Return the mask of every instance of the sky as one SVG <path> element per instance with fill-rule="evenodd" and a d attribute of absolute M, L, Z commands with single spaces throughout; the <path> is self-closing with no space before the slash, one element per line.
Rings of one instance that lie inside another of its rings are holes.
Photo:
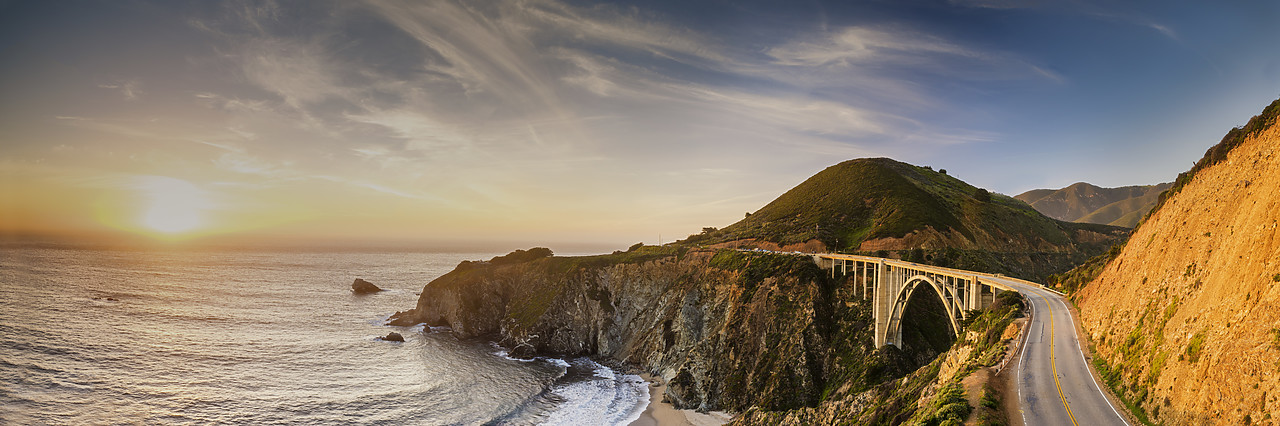
<path fill-rule="evenodd" d="M 0 234 L 21 235 L 118 233 L 162 240 L 218 239 L 388 241 L 427 245 L 581 243 L 615 246 L 675 240 L 709 226 L 728 226 L 827 166 L 855 157 L 883 157 L 938 168 L 977 186 L 1010 195 L 1085 181 L 1105 187 L 1170 182 L 1224 135 L 1280 96 L 1280 3 L 1272 1 L 1020 1 L 1010 0 L 774 2 L 730 1 L 369 1 L 0 1 Z"/>

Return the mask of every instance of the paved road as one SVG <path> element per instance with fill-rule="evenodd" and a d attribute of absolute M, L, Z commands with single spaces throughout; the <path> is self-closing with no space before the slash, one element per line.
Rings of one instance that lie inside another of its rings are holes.
<path fill-rule="evenodd" d="M 1060 295 L 1047 290 L 1034 283 L 976 272 L 954 270 L 899 261 L 848 255 L 820 254 L 821 257 L 876 262 L 887 262 L 899 267 L 956 273 L 966 277 L 976 275 L 986 283 L 1016 290 L 1027 299 L 1033 313 L 1021 354 L 1015 366 L 1010 366 L 1016 375 L 1020 413 L 1011 413 L 1021 417 L 1026 426 L 1055 425 L 1079 426 L 1112 425 L 1129 425 L 1101 390 L 1084 358 L 1068 305 Z"/>
<path fill-rule="evenodd" d="M 980 274 L 983 280 L 993 279 L 1016 288 L 1030 303 L 1033 313 L 1022 352 L 1016 366 L 1008 366 L 1015 369 L 1021 415 L 1024 425 L 1067 425 L 1071 426 L 1090 425 L 1124 425 L 1128 424 L 1102 392 L 1091 374 L 1083 356 L 1070 312 L 1065 300 L 1055 293 L 1014 280 Z"/>

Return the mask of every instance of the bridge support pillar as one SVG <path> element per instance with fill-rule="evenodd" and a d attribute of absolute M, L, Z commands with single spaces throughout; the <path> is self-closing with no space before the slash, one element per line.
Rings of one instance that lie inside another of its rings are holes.
<path fill-rule="evenodd" d="M 890 278 L 889 266 L 883 260 L 875 265 L 876 275 L 873 304 L 875 327 L 874 342 L 876 349 L 889 343 L 888 329 L 897 292 L 895 286 L 891 284 L 895 281 Z"/>
<path fill-rule="evenodd" d="M 971 310 L 978 309 L 982 292 L 982 286 L 975 275 L 967 281 L 966 292 L 966 296 L 965 310 Z"/>
<path fill-rule="evenodd" d="M 875 292 L 875 285 L 878 275 L 874 275 L 875 271 L 874 266 L 866 262 L 863 262 L 862 266 L 864 273 L 864 280 L 863 287 L 865 291 L 864 293 L 866 300 L 873 300 Z"/>
<path fill-rule="evenodd" d="M 857 267 L 858 263 L 854 260 L 854 266 L 852 274 L 852 280 L 854 291 L 854 297 L 860 297 L 861 286 L 859 280 L 858 268 Z"/>

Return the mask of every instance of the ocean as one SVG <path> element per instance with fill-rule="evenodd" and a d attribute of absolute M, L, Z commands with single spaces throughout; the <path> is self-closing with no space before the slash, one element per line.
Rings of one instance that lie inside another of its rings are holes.
<path fill-rule="evenodd" d="M 446 425 L 497 424 L 627 424 L 638 418 L 650 399 L 648 387 L 638 376 L 621 374 L 585 358 L 517 360 L 488 341 L 458 339 L 447 330 L 383 326 L 390 313 L 413 307 L 423 286 L 465 260 L 486 260 L 499 253 L 178 251 L 0 247 L 0 424 L 397 424 Z M 349 284 L 359 276 L 388 291 L 366 296 L 353 295 Z M 377 338 L 395 330 L 405 336 L 406 342 L 386 342 Z"/>

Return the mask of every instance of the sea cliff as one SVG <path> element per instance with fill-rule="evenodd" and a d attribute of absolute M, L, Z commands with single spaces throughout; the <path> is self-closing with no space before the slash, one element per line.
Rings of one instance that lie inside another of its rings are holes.
<path fill-rule="evenodd" d="M 737 421 L 768 423 L 815 406 L 825 415 L 865 414 L 866 418 L 905 419 L 915 413 L 915 398 L 884 406 L 884 398 L 899 386 L 895 380 L 931 363 L 952 344 L 942 316 L 932 314 L 926 303 L 910 325 L 905 323 L 906 351 L 893 347 L 873 348 L 870 304 L 849 280 L 832 278 L 807 256 L 648 246 L 609 255 L 582 257 L 557 257 L 521 252 L 484 262 L 466 262 L 426 286 L 415 309 L 394 315 L 391 323 L 402 325 L 421 323 L 449 327 L 462 338 L 493 338 L 517 356 L 547 355 L 585 356 L 640 368 L 667 382 L 667 399 L 678 408 L 758 413 Z M 917 396 L 938 374 L 938 367 L 917 372 L 908 382 Z"/>
<path fill-rule="evenodd" d="M 862 383 L 878 382 L 881 374 L 900 374 L 911 365 L 883 359 L 871 346 L 869 305 L 852 295 L 852 286 L 837 285 L 806 256 L 772 255 L 651 246 L 612 255 L 585 257 L 546 257 L 521 261 L 467 262 L 426 286 L 415 309 L 396 315 L 393 324 L 425 323 L 449 327 L 461 337 L 490 336 L 519 356 L 545 354 L 593 356 L 636 366 L 668 381 L 668 398 L 679 408 L 738 411 L 754 405 L 776 410 L 817 404 L 828 384 L 849 379 Z"/>

